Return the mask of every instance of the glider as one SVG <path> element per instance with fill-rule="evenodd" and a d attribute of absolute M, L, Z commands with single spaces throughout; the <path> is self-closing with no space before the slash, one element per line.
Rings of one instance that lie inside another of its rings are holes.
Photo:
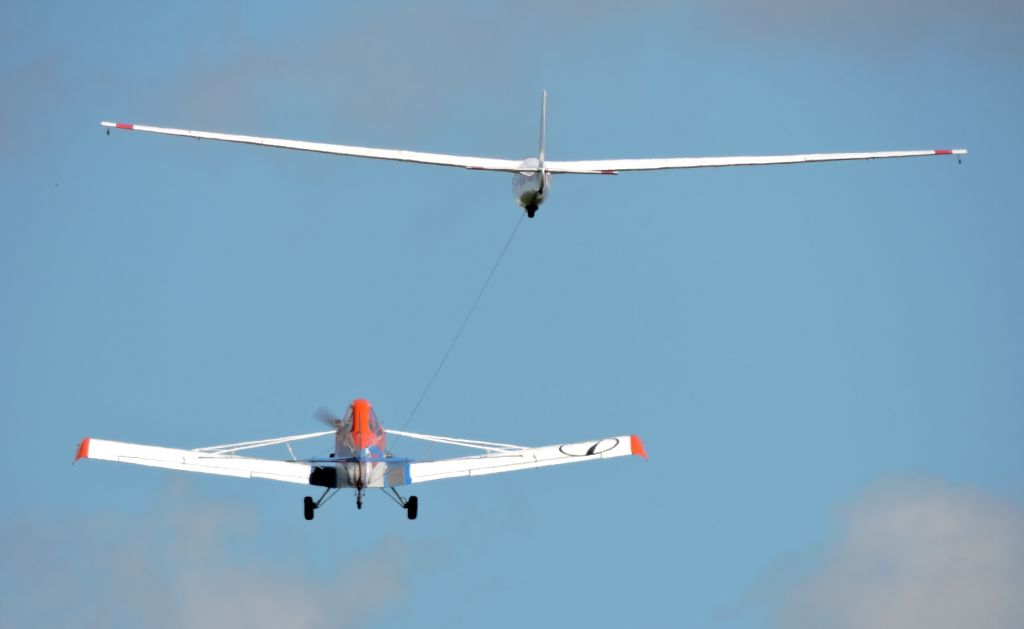
<path fill-rule="evenodd" d="M 545 142 L 547 110 L 547 92 L 543 91 L 539 151 L 537 156 L 519 160 L 464 156 L 364 147 L 160 127 L 103 121 L 101 125 L 110 133 L 111 128 L 263 146 L 357 157 L 457 167 L 474 170 L 495 171 L 513 173 L 513 191 L 517 202 L 531 219 L 549 194 L 552 174 L 614 175 L 621 172 L 714 167 L 764 165 L 944 155 L 965 155 L 966 149 L 943 149 L 896 151 L 828 153 L 764 156 L 651 158 L 572 161 L 547 161 L 545 155 Z"/>
<path fill-rule="evenodd" d="M 333 427 L 327 431 L 199 448 L 188 450 L 86 438 L 79 443 L 75 459 L 93 459 L 243 478 L 259 478 L 325 488 L 319 499 L 305 496 L 303 506 L 305 520 L 312 520 L 315 511 L 341 488 L 355 489 L 357 508 L 361 509 L 366 488 L 380 488 L 406 510 L 408 519 L 416 519 L 418 510 L 418 497 L 402 498 L 396 487 L 442 479 L 490 474 L 633 455 L 647 458 L 642 441 L 635 435 L 611 437 L 590 441 L 531 448 L 509 444 L 429 435 L 384 429 L 369 401 L 358 399 L 351 403 L 343 420 L 321 411 L 320 418 Z M 483 454 L 449 459 L 421 461 L 395 457 L 385 448 L 387 434 L 482 450 Z M 334 434 L 334 453 L 325 458 L 296 459 L 290 443 Z M 241 456 L 239 452 L 275 445 L 285 445 L 291 455 L 291 460 L 264 459 Z"/>

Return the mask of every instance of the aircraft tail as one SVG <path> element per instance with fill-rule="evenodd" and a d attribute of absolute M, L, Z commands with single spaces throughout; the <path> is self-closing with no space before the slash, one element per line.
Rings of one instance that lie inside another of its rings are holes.
<path fill-rule="evenodd" d="M 542 106 L 540 130 L 539 157 L 538 158 L 540 171 L 544 171 L 545 151 L 546 119 L 547 107 L 547 91 L 542 89 Z"/>

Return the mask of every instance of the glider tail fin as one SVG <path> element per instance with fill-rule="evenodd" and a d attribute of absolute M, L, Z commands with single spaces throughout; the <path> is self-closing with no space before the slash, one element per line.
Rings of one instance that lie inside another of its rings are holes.
<path fill-rule="evenodd" d="M 545 153 L 546 118 L 547 110 L 547 91 L 542 89 L 542 105 L 540 131 L 539 154 L 538 160 L 541 171 L 544 169 Z"/>

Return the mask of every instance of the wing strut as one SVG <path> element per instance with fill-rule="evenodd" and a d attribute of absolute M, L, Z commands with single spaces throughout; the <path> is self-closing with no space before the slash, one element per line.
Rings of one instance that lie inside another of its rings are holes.
<path fill-rule="evenodd" d="M 511 452 L 528 449 L 523 446 L 493 442 L 429 435 L 398 430 L 386 429 L 386 433 L 410 438 L 425 441 L 478 449 L 491 452 Z"/>
<path fill-rule="evenodd" d="M 323 436 L 336 434 L 336 430 L 331 430 L 292 436 L 281 437 L 269 439 L 250 441 L 222 445 L 202 447 L 193 449 L 192 451 L 213 454 L 228 454 L 250 449 L 282 444 L 290 444 L 291 442 L 314 438 Z"/>

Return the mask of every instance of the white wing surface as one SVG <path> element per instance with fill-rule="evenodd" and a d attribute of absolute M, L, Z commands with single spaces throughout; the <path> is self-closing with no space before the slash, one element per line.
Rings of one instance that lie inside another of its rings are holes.
<path fill-rule="evenodd" d="M 156 127 L 103 121 L 100 125 L 110 128 L 139 131 L 168 135 L 255 145 L 348 156 L 448 166 L 479 170 L 514 172 L 522 171 L 522 160 L 512 160 L 428 153 L 403 150 L 362 147 L 283 139 Z"/>
<path fill-rule="evenodd" d="M 258 478 L 309 485 L 314 467 L 310 462 L 270 460 L 236 455 L 237 450 L 281 444 L 331 433 L 321 433 L 189 450 L 87 438 L 79 444 L 75 459 L 93 459 L 201 473 L 244 478 Z M 434 437 L 428 440 L 446 439 L 445 443 L 488 450 L 488 454 L 433 461 L 419 462 L 397 459 L 389 460 L 388 464 L 401 470 L 403 479 L 395 478 L 391 481 L 395 486 L 463 476 L 474 476 L 634 455 L 648 458 L 642 442 L 636 435 L 604 438 L 599 440 L 531 448 L 502 444 Z M 401 433 L 415 438 L 430 437 L 413 433 Z"/>
<path fill-rule="evenodd" d="M 409 464 L 409 483 L 417 483 L 448 478 L 509 472 L 555 465 L 599 460 L 623 456 L 636 455 L 648 458 L 639 437 L 633 435 L 607 438 L 595 441 L 530 448 L 514 448 L 482 455 L 424 462 L 413 462 Z"/>
<path fill-rule="evenodd" d="M 79 446 L 75 460 L 86 458 L 186 471 L 245 478 L 259 478 L 308 485 L 312 467 L 308 463 L 270 460 L 196 450 L 186 450 L 87 438 Z"/>
<path fill-rule="evenodd" d="M 716 167 L 765 165 L 858 160 L 945 155 L 963 155 L 968 152 L 964 149 L 934 149 L 928 150 L 870 152 L 825 153 L 769 156 L 697 157 L 596 160 L 576 161 L 545 161 L 545 171 L 555 174 L 617 174 L 618 172 Z"/>

